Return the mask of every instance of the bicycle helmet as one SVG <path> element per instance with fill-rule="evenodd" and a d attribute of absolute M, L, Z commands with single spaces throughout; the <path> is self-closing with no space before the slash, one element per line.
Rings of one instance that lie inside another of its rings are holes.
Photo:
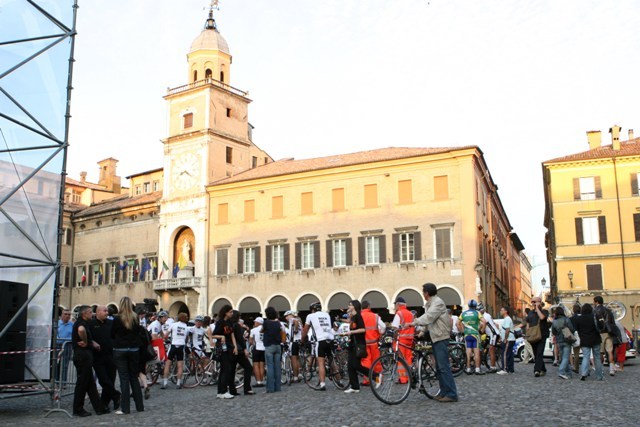
<path fill-rule="evenodd" d="M 161 317 L 168 317 L 168 313 L 167 312 L 163 310 L 158 313 L 158 317 L 160 318 Z"/>
<path fill-rule="evenodd" d="M 472 309 L 476 309 L 477 305 L 478 305 L 476 301 L 473 299 L 471 299 L 468 304 L 469 308 Z"/>
<path fill-rule="evenodd" d="M 323 308 L 322 307 L 320 302 L 314 302 L 309 306 L 309 310 L 312 311 L 319 311 Z"/>
<path fill-rule="evenodd" d="M 204 321 L 204 317 L 202 315 L 198 315 L 195 317 L 195 321 Z"/>
<path fill-rule="evenodd" d="M 480 311 L 484 311 L 485 309 L 484 305 L 482 303 L 478 303 L 477 306 L 477 310 Z"/>
<path fill-rule="evenodd" d="M 284 313 L 284 317 L 291 315 L 295 315 L 294 314 L 293 310 L 288 310 Z"/>

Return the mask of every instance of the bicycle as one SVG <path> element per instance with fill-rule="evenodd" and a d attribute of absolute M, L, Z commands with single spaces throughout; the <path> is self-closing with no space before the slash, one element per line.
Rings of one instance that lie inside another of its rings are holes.
<path fill-rule="evenodd" d="M 206 364 L 201 372 L 196 371 L 196 376 L 200 375 L 199 384 L 204 386 L 211 385 L 216 385 L 217 383 L 220 366 L 219 360 L 220 360 L 219 348 L 214 346 Z"/>
<path fill-rule="evenodd" d="M 423 341 L 413 348 L 398 342 L 398 330 L 393 333 L 393 342 L 390 347 L 391 351 L 381 355 L 372 364 L 369 375 L 370 386 L 375 397 L 385 404 L 394 405 L 403 402 L 408 396 L 411 390 L 417 388 L 420 393 L 424 394 L 432 400 L 440 391 L 436 373 L 435 363 L 432 356 L 432 344 Z M 410 367 L 400 351 L 400 347 L 412 350 L 413 362 Z M 404 382 L 401 377 L 405 378 Z"/>
<path fill-rule="evenodd" d="M 181 382 L 183 388 L 193 388 L 199 385 L 198 379 L 201 378 L 204 371 L 204 368 L 200 358 L 191 350 L 185 347 L 185 351 L 183 365 L 182 381 Z M 177 361 L 171 365 L 169 380 L 176 385 L 177 382 Z"/>
<path fill-rule="evenodd" d="M 346 390 L 349 384 L 347 372 L 348 355 L 345 349 L 341 348 L 336 341 L 332 341 L 330 351 L 325 358 L 325 364 L 326 380 L 330 380 L 340 390 Z M 316 375 L 318 371 L 317 362 L 317 357 L 313 355 L 309 344 L 300 345 L 300 367 L 304 382 L 311 388 L 315 390 L 320 389 L 320 380 L 319 375 Z"/>
<path fill-rule="evenodd" d="M 282 343 L 281 368 L 281 384 L 283 385 L 287 384 L 291 385 L 294 379 L 292 363 L 291 358 L 291 351 L 289 343 Z"/>

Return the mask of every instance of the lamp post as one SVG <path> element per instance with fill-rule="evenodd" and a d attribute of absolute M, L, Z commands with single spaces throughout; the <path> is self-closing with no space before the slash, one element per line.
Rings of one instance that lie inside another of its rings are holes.
<path fill-rule="evenodd" d="M 569 272 L 567 274 L 568 278 L 570 282 L 570 286 L 571 288 L 573 287 L 573 283 L 572 278 L 573 280 L 573 274 L 571 270 L 569 270 Z"/>

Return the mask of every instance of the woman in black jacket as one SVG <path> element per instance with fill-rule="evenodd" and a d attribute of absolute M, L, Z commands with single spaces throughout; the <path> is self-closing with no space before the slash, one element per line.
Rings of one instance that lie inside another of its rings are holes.
<path fill-rule="evenodd" d="M 139 332 L 138 316 L 134 313 L 132 301 L 127 297 L 123 297 L 120 302 L 119 315 L 114 318 L 111 334 L 113 341 L 113 347 L 114 359 L 119 375 L 121 394 L 121 409 L 115 412 L 118 414 L 130 414 L 130 391 L 132 391 L 137 412 L 144 411 L 143 399 L 140 384 L 138 381 L 139 361 L 139 351 L 142 341 Z"/>
<path fill-rule="evenodd" d="M 348 356 L 348 372 L 350 387 L 343 392 L 348 393 L 356 393 L 360 391 L 360 384 L 358 375 L 358 371 L 368 379 L 369 373 L 369 368 L 362 366 L 361 359 L 357 354 L 357 345 L 366 347 L 365 332 L 365 326 L 364 321 L 361 315 L 361 303 L 357 300 L 351 300 L 348 306 L 347 312 L 350 318 L 350 330 L 346 333 L 350 338 Z"/>
<path fill-rule="evenodd" d="M 238 364 L 242 366 L 244 371 L 244 395 L 254 395 L 255 393 L 252 389 L 251 385 L 252 373 L 252 366 L 249 360 L 249 354 L 244 336 L 244 329 L 240 322 L 240 312 L 236 310 L 233 310 L 233 314 L 230 320 L 233 325 L 233 334 L 238 352 L 232 360 L 232 372 L 236 373 L 236 368 Z"/>
<path fill-rule="evenodd" d="M 602 364 L 600 358 L 600 349 L 601 339 L 600 334 L 596 328 L 592 306 L 588 303 L 581 306 L 581 315 L 574 318 L 575 328 L 578 332 L 580 339 L 580 344 L 582 351 L 581 380 L 585 380 L 589 373 L 589 362 L 590 356 L 592 353 L 596 371 L 596 379 L 603 380 L 603 373 Z"/>
<path fill-rule="evenodd" d="M 218 343 L 222 348 L 220 359 L 220 370 L 218 380 L 218 389 L 217 398 L 226 399 L 232 399 L 237 393 L 234 382 L 234 373 L 232 360 L 237 353 L 237 349 L 234 345 L 233 326 L 231 319 L 233 312 L 232 305 L 223 305 L 219 312 L 218 317 L 212 337 L 218 340 Z"/>

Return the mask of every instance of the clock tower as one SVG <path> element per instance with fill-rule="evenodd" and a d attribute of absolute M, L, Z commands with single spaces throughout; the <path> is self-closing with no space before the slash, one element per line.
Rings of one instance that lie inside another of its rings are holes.
<path fill-rule="evenodd" d="M 206 221 L 209 216 L 206 187 L 210 183 L 272 161 L 271 157 L 252 143 L 251 128 L 248 119 L 248 107 L 251 101 L 247 93 L 230 85 L 232 57 L 227 43 L 218 30 L 211 6 L 203 29 L 193 42 L 187 54 L 187 84 L 169 89 L 164 98 L 168 106 L 168 136 L 162 141 L 164 145 L 164 185 L 160 213 L 159 247 L 160 257 L 170 269 L 169 276 L 178 280 L 163 285 L 160 304 L 167 308 L 175 297 L 181 297 L 189 307 L 191 313 L 208 314 L 207 297 L 208 271 L 208 229 Z M 180 247 L 190 247 L 187 252 Z"/>

